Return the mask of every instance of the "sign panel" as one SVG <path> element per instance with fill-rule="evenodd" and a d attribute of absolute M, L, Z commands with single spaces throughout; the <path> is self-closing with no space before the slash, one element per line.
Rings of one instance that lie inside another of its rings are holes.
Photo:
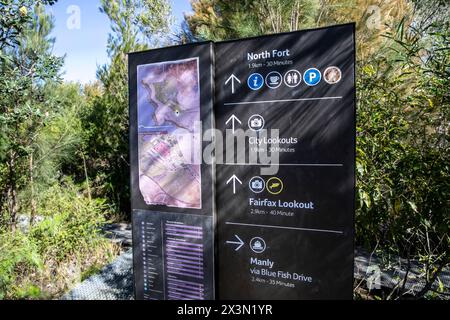
<path fill-rule="evenodd" d="M 135 295 L 137 299 L 214 299 L 214 250 L 213 179 L 212 166 L 202 162 L 202 152 L 206 145 L 202 140 L 202 132 L 212 127 L 212 58 L 212 43 L 200 43 L 129 54 L 130 135 L 131 196 L 133 233 L 133 250 L 135 285 Z"/>
<path fill-rule="evenodd" d="M 134 210 L 133 215 L 133 234 L 136 298 L 148 300 L 202 300 L 214 298 L 213 273 L 213 259 L 214 251 L 211 244 L 213 225 L 211 216 L 202 216 L 174 213 Z"/>
<path fill-rule="evenodd" d="M 215 89 L 216 95 L 215 107 L 216 125 L 223 136 L 223 145 L 218 141 L 218 147 L 224 154 L 218 153 L 216 172 L 218 288 L 218 299 L 352 299 L 353 267 L 355 135 L 354 23 L 326 28 L 216 43 Z"/>
<path fill-rule="evenodd" d="M 194 156 L 201 154 L 200 109 L 200 94 L 198 57 L 194 58 L 145 64 L 137 66 L 137 105 L 138 139 L 139 189 L 142 196 L 147 205 L 164 205 L 169 207 L 201 209 L 201 176 L 199 159 L 194 160 Z"/>
<path fill-rule="evenodd" d="M 353 273 L 355 134 L 354 24 L 217 43 L 199 43 L 129 54 L 131 202 L 132 208 L 135 295 L 137 299 L 342 299 L 352 298 Z M 215 121 L 217 132 L 201 137 L 212 128 Z M 212 163 L 215 159 L 215 180 Z"/>

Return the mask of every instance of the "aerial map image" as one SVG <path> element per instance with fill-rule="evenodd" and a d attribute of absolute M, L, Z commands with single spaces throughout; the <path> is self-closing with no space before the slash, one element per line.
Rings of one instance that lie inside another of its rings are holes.
<path fill-rule="evenodd" d="M 164 205 L 172 207 L 201 209 L 201 173 L 200 169 L 201 147 L 200 104 L 198 58 L 140 65 L 137 70 L 138 120 L 139 187 L 145 202 L 149 205 Z"/>

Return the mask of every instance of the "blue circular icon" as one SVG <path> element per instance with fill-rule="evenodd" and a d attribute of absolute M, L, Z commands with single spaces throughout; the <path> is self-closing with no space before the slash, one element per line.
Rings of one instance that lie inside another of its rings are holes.
<path fill-rule="evenodd" d="M 262 87 L 264 83 L 264 79 L 262 75 L 258 73 L 252 73 L 248 78 L 247 83 L 250 89 L 254 90 L 258 90 Z"/>
<path fill-rule="evenodd" d="M 303 79 L 305 83 L 309 86 L 314 86 L 318 84 L 320 82 L 321 78 L 321 74 L 319 70 L 315 68 L 310 68 L 304 72 Z"/>

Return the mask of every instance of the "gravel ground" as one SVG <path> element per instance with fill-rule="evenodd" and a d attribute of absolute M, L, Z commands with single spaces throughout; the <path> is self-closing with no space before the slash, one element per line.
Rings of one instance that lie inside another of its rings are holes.
<path fill-rule="evenodd" d="M 92 276 L 79 284 L 73 289 L 62 297 L 63 300 L 129 300 L 133 299 L 133 284 L 132 261 L 132 254 L 131 249 L 116 258 L 113 262 L 102 269 L 99 273 Z"/>

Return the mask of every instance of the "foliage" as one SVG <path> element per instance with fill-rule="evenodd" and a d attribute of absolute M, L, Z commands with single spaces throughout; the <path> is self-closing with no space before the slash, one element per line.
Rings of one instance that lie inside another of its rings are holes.
<path fill-rule="evenodd" d="M 379 36 L 390 31 L 392 22 L 401 20 L 405 16 L 408 20 L 411 13 L 411 5 L 405 0 L 376 1 L 370 0 L 249 0 L 234 2 L 223 0 L 192 0 L 193 13 L 185 16 L 186 24 L 178 38 L 182 41 L 215 40 L 216 41 L 260 35 L 298 30 L 356 21 L 358 57 L 363 60 L 370 54 L 378 51 L 384 44 L 383 38 Z"/>
<path fill-rule="evenodd" d="M 46 125 L 37 134 L 34 142 L 35 154 L 35 183 L 42 185 L 42 189 L 52 185 L 61 174 L 66 172 L 71 173 L 70 166 L 74 166 L 81 162 L 82 158 L 78 151 L 85 138 L 85 134 L 82 129 L 81 111 L 87 106 L 86 98 L 81 94 L 82 90 L 78 84 L 54 84 L 46 87 L 45 91 L 47 92 L 52 104 L 58 107 L 53 113 L 48 115 L 48 119 Z"/>
<path fill-rule="evenodd" d="M 105 200 L 101 199 L 90 200 L 87 196 L 80 194 L 78 189 L 69 181 L 62 185 L 56 184 L 40 194 L 39 203 L 39 212 L 43 215 L 43 220 L 36 225 L 30 232 L 30 236 L 38 243 L 39 252 L 44 255 L 58 259 L 63 259 L 68 256 L 89 250 L 90 246 L 95 246 L 95 242 L 100 239 L 99 234 L 100 228 L 105 222 Z"/>
<path fill-rule="evenodd" d="M 168 33 L 169 27 L 172 20 L 168 1 L 164 0 L 127 1 L 109 0 L 101 0 L 101 11 L 107 15 L 111 22 L 112 33 L 109 35 L 107 49 L 111 62 L 99 68 L 97 74 L 101 86 L 99 94 L 95 94 L 90 101 L 90 106 L 84 110 L 82 118 L 83 130 L 88 134 L 85 146 L 85 153 L 89 155 L 87 162 L 89 174 L 95 182 L 96 189 L 101 196 L 108 197 L 116 206 L 116 210 L 120 212 L 129 212 L 129 178 L 128 147 L 128 76 L 127 53 L 146 49 L 154 45 L 161 44 L 161 36 Z M 92 92 L 91 88 L 84 89 Z"/>
<path fill-rule="evenodd" d="M 415 258 L 423 262 L 427 279 L 433 280 L 439 270 L 450 263 L 450 217 L 449 212 L 450 186 L 450 151 L 448 137 L 450 118 L 450 103 L 448 89 L 450 85 L 450 72 L 448 68 L 450 60 L 449 24 L 431 24 L 406 30 L 402 21 L 395 34 L 388 35 L 393 42 L 389 51 L 383 53 L 368 62 L 360 63 L 358 82 L 358 137 L 357 160 L 359 207 L 357 214 L 357 240 L 371 249 L 379 245 L 385 250 L 394 252 L 408 259 Z"/>
<path fill-rule="evenodd" d="M 108 16 L 111 22 L 111 29 L 112 33 L 110 33 L 107 46 L 107 51 L 110 57 L 119 53 L 124 54 L 128 53 L 134 47 L 139 44 L 144 47 L 149 46 L 157 46 L 169 31 L 169 27 L 172 21 L 170 4 L 164 0 L 146 0 L 142 1 L 136 0 L 130 0 L 126 1 L 120 0 L 102 0 L 101 3 L 100 11 Z"/>
<path fill-rule="evenodd" d="M 24 234 L 20 232 L 13 233 L 7 232 L 2 232 L 0 235 L 0 299 L 8 298 L 10 290 L 17 290 L 20 277 L 27 274 L 32 270 L 41 270 L 43 266 L 43 262 L 38 252 L 37 245 L 34 243 L 29 241 L 29 238 Z"/>
<path fill-rule="evenodd" d="M 54 297 L 64 291 L 74 282 L 98 269 L 116 253 L 117 247 L 103 237 L 101 229 L 114 206 L 126 211 L 128 202 L 128 154 L 127 52 L 144 49 L 158 44 L 163 34 L 167 34 L 171 20 L 169 3 L 163 0 L 129 1 L 116 0 L 102 1 L 101 11 L 110 18 L 112 32 L 109 37 L 107 50 L 112 62 L 98 69 L 99 82 L 82 87 L 78 84 L 62 84 L 59 77 L 64 58 L 54 56 L 52 50 L 55 39 L 50 36 L 54 25 L 54 19 L 45 12 L 44 5 L 54 4 L 54 0 L 7 0 L 0 3 L 0 70 L 0 298 L 33 298 Z"/>
<path fill-rule="evenodd" d="M 7 46 L 14 46 L 18 44 L 17 38 L 21 35 L 29 22 L 33 20 L 32 12 L 35 7 L 39 5 L 51 5 L 57 2 L 57 0 L 22 0 L 18 1 L 14 0 L 3 0 L 0 5 L 0 24 L 1 28 L 0 35 L 0 50 L 3 50 Z"/>
<path fill-rule="evenodd" d="M 98 199 L 91 200 L 75 185 L 68 179 L 61 185 L 55 185 L 40 194 L 38 211 L 43 215 L 42 220 L 35 224 L 27 232 L 17 230 L 13 233 L 5 231 L 0 233 L 1 246 L 0 255 L 0 297 L 7 298 L 37 298 L 53 296 L 62 292 L 75 281 L 79 280 L 83 273 L 98 267 L 98 263 L 110 260 L 117 250 L 114 244 L 103 238 L 100 232 L 101 228 L 105 222 L 105 200 Z M 66 274 L 71 269 L 76 271 Z"/>
<path fill-rule="evenodd" d="M 245 37 L 285 31 L 293 31 L 313 24 L 313 20 L 319 11 L 320 1 L 312 0 L 301 1 L 295 0 L 280 1 L 278 0 L 268 0 L 256 1 L 250 0 L 237 2 L 239 3 L 219 0 L 201 0 L 192 2 L 194 14 L 186 16 L 186 20 L 192 33 L 199 39 L 222 40 L 232 38 Z"/>
<path fill-rule="evenodd" d="M 54 56 L 51 51 L 55 40 L 50 35 L 54 25 L 53 18 L 45 12 L 43 4 L 50 4 L 56 1 L 2 1 L 0 7 L 2 28 L 0 42 L 0 265 L 0 298 L 33 298 L 56 297 L 78 280 L 85 271 L 98 268 L 113 257 L 117 252 L 116 246 L 104 239 L 99 230 L 106 221 L 107 208 L 105 199 L 91 197 L 89 181 L 85 173 L 81 178 L 75 174 L 85 158 L 83 150 L 87 136 L 82 127 L 82 111 L 89 105 L 79 84 L 61 84 L 59 74 L 64 59 Z M 80 187 L 71 182 L 70 175 L 81 180 Z M 9 15 L 7 21 L 2 18 Z"/>
<path fill-rule="evenodd" d="M 20 28 L 16 27 L 11 40 L 0 52 L 1 69 L 0 78 L 0 171 L 2 175 L 0 179 L 0 205 L 3 221 L 7 221 L 11 228 L 14 229 L 19 208 L 17 197 L 18 190 L 29 182 L 25 175 L 33 176 L 33 164 L 32 157 L 35 152 L 34 145 L 38 131 L 45 126 L 52 112 L 57 108 L 46 90 L 46 86 L 59 80 L 59 72 L 64 59 L 52 55 L 50 51 L 54 39 L 49 36 L 54 24 L 51 16 L 47 15 L 41 5 L 37 5 L 29 13 L 30 17 L 24 21 L 25 25 Z M 9 7 L 2 8 L 9 11 L 14 10 L 16 2 L 11 2 Z M 22 30 L 19 35 L 17 30 Z"/>

